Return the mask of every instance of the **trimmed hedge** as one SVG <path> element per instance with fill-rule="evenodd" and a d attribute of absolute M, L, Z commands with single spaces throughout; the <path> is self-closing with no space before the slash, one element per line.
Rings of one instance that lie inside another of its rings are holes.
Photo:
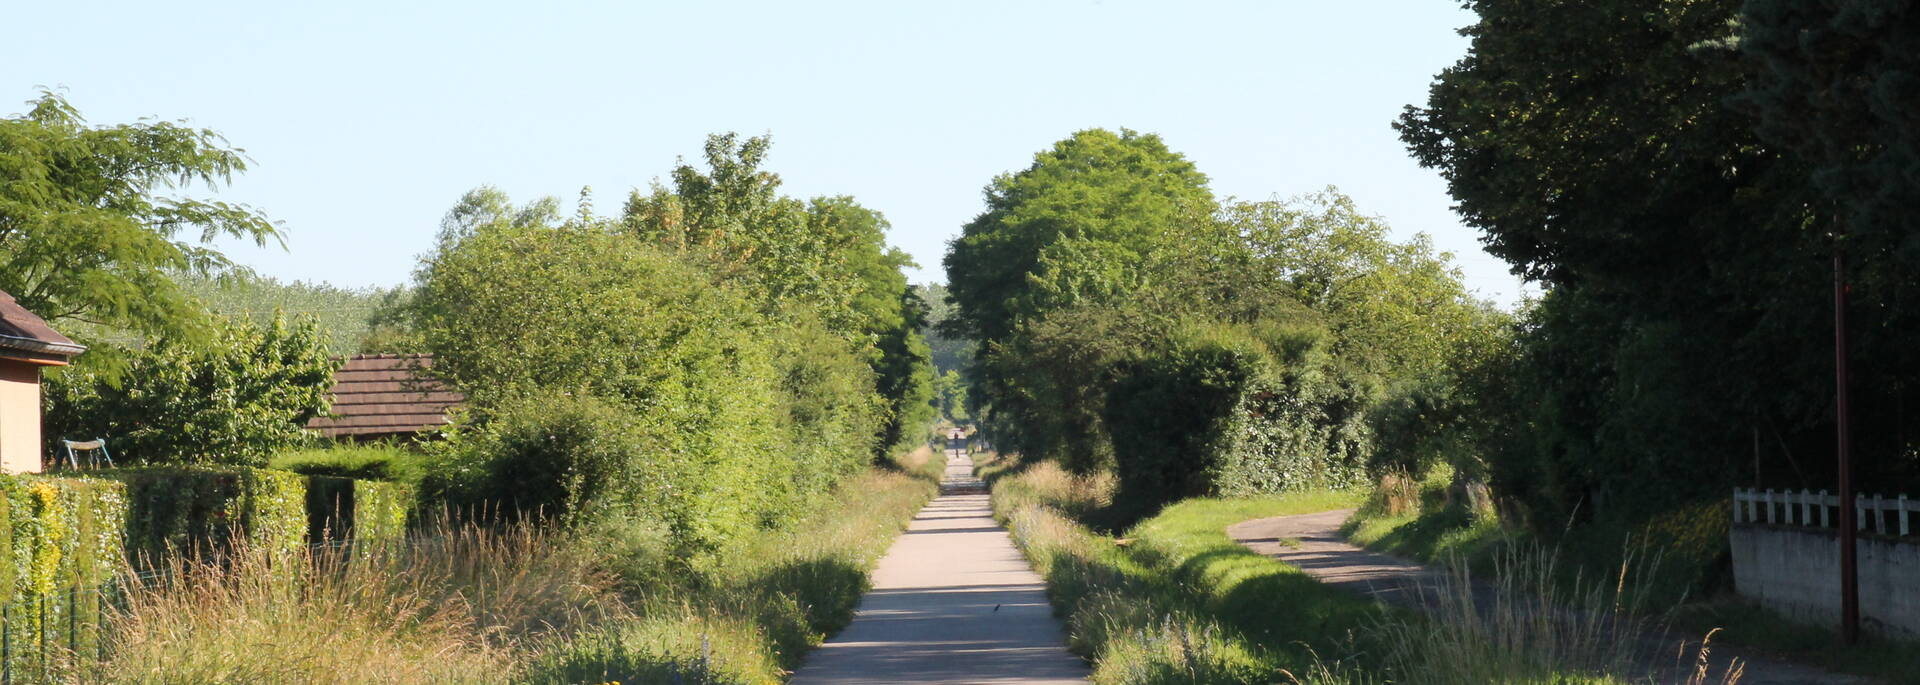
<path fill-rule="evenodd" d="M 100 626 L 91 622 L 74 622 L 70 612 L 83 616 L 96 615 L 101 610 L 99 593 L 69 592 L 106 584 L 122 566 L 122 534 L 127 512 L 126 487 L 114 482 L 49 477 L 0 475 L 0 590 L 0 603 L 5 605 L 6 630 L 13 636 L 9 667 L 17 674 L 36 664 L 44 670 L 51 661 L 55 673 L 60 673 L 68 650 L 86 652 L 99 648 Z M 50 633 L 56 636 L 47 642 L 27 638 Z"/>
<path fill-rule="evenodd" d="M 329 476 L 310 476 L 307 480 L 305 504 L 308 524 L 308 541 L 315 543 L 352 538 L 363 543 L 390 542 L 403 539 L 414 498 L 412 487 L 403 483 L 381 482 Z"/>
<path fill-rule="evenodd" d="M 156 467 L 102 471 L 101 476 L 125 483 L 130 504 L 125 547 L 130 558 L 148 565 L 174 551 L 196 554 L 223 550 L 238 538 L 258 547 L 291 553 L 307 542 L 306 476 L 289 472 L 243 467 Z"/>
<path fill-rule="evenodd" d="M 128 510 L 126 488 L 118 483 L 82 479 L 0 475 L 0 555 L 0 603 L 51 597 L 71 587 L 97 586 L 107 581 L 122 566 L 121 541 Z"/>

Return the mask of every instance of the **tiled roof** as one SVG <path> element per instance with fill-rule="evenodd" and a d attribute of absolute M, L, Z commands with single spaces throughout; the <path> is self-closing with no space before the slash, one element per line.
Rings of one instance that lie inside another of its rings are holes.
<path fill-rule="evenodd" d="M 54 330 L 42 319 L 19 305 L 14 297 L 0 290 L 0 357 L 14 358 L 63 365 L 67 360 L 86 349 Z"/>
<path fill-rule="evenodd" d="M 347 359 L 336 375 L 332 395 L 332 417 L 317 417 L 306 426 L 328 437 L 387 435 L 417 433 L 435 429 L 448 422 L 446 410 L 465 401 L 464 395 L 417 371 L 432 364 L 432 355 L 362 355 Z"/>

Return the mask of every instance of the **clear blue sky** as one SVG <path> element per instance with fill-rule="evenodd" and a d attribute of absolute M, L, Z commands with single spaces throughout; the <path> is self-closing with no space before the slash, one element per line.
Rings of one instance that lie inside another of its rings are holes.
<path fill-rule="evenodd" d="M 893 241 L 920 261 L 914 281 L 938 281 L 946 242 L 981 209 L 981 188 L 993 175 L 1026 166 L 1035 152 L 1080 128 L 1125 127 L 1158 133 L 1211 176 L 1217 194 L 1262 199 L 1336 185 L 1405 234 L 1424 231 L 1457 256 L 1472 288 L 1510 304 L 1521 286 L 1455 217 L 1439 177 L 1410 160 L 1389 125 L 1405 104 L 1423 101 L 1430 79 L 1467 49 L 1456 30 L 1473 19 L 1450 0 L 1179 2 L 514 2 L 74 2 L 18 3 L 6 9 L 7 39 L 0 42 L 0 114 L 20 113 L 39 85 L 58 87 L 94 124 L 157 117 L 216 129 L 254 158 L 254 168 L 217 196 L 258 206 L 290 229 L 289 252 L 232 246 L 229 254 L 271 276 L 357 286 L 405 282 L 445 211 L 467 188 L 492 183 L 519 199 L 558 194 L 570 204 L 581 186 L 592 185 L 600 212 L 616 212 L 628 190 L 665 176 L 677 157 L 695 158 L 708 132 L 772 133 L 771 165 L 793 195 L 849 194 L 890 217 Z"/>

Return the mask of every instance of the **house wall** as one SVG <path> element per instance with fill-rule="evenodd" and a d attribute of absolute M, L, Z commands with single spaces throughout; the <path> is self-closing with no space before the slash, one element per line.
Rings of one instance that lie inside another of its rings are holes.
<path fill-rule="evenodd" d="M 38 472 L 42 470 L 41 441 L 40 366 L 16 360 L 0 359 L 0 470 L 7 473 Z"/>
<path fill-rule="evenodd" d="M 1736 590 L 1740 594 L 1799 621 L 1819 625 L 1836 625 L 1839 619 L 1839 541 L 1835 531 L 1736 523 L 1730 532 Z M 1856 541 L 1860 606 L 1863 629 L 1876 634 L 1906 639 L 1920 634 L 1920 572 L 1920 545 L 1911 540 L 1862 535 Z"/>

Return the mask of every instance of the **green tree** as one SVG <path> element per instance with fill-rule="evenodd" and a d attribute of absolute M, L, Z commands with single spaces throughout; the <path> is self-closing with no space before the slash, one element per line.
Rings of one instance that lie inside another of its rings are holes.
<path fill-rule="evenodd" d="M 804 307 L 851 346 L 865 354 L 876 375 L 875 388 L 887 401 L 889 418 L 879 436 L 883 449 L 909 442 L 932 420 L 932 373 L 927 346 L 920 332 L 925 307 L 911 292 L 901 269 L 913 264 L 905 253 L 886 246 L 886 217 L 845 196 L 821 197 L 805 202 L 779 194 L 780 177 L 762 168 L 772 144 L 768 137 L 710 136 L 705 149 L 705 171 L 682 163 L 672 173 L 673 189 L 657 186 L 647 193 L 633 192 L 618 223 L 626 232 L 699 261 L 728 282 L 745 283 L 744 292 L 772 316 Z"/>
<path fill-rule="evenodd" d="M 1077 133 L 1038 154 L 1027 169 L 995 178 L 986 188 L 987 210 L 964 226 L 945 258 L 951 296 L 958 309 L 952 332 L 988 344 L 1003 341 L 1024 320 L 1050 308 L 1123 296 L 1138 285 L 1145 258 L 1169 235 L 1206 223 L 1216 206 L 1205 177 L 1185 157 L 1168 149 L 1158 135 L 1091 129 Z"/>
<path fill-rule="evenodd" d="M 1023 327 L 1053 311 L 1098 306 L 1139 296 L 1149 283 L 1149 266 L 1161 250 L 1211 230 L 1216 204 L 1203 174 L 1155 135 L 1094 129 L 1079 132 L 1037 155 L 1028 169 L 995 178 L 986 188 L 987 210 L 965 225 L 945 256 L 949 295 L 957 310 L 943 325 L 945 335 L 979 341 L 973 374 L 976 401 L 990 408 L 981 419 L 1002 446 L 1033 455 L 1064 455 L 1070 468 L 1086 470 L 1104 463 L 1108 449 L 1098 425 L 1098 393 L 1102 380 L 1082 367 L 1048 367 L 1049 376 L 1064 382 L 1048 383 L 1027 373 L 1039 350 L 1016 338 Z"/>
<path fill-rule="evenodd" d="M 307 439 L 304 423 L 327 410 L 335 366 L 316 321 L 304 317 L 291 324 L 277 315 L 262 325 L 242 319 L 215 319 L 213 336 L 194 342 L 165 338 L 129 353 L 125 372 L 111 383 L 97 370 L 75 366 L 48 375 L 45 396 L 49 453 L 58 455 L 57 440 L 107 437 L 115 459 L 121 463 L 171 463 L 263 466 L 275 452 Z"/>
<path fill-rule="evenodd" d="M 56 93 L 43 92 L 25 115 L 0 120 L 0 289 L 13 294 L 20 304 L 57 324 L 76 321 L 163 339 L 204 333 L 205 315 L 195 300 L 170 275 L 177 272 L 217 274 L 236 270 L 231 261 L 208 244 L 222 236 L 246 239 L 261 245 L 282 240 L 281 229 L 259 212 L 243 205 L 158 194 L 164 190 L 200 183 L 213 188 L 247 167 L 243 151 L 229 146 L 217 133 L 169 122 L 148 122 L 99 127 L 88 126 L 77 111 Z M 84 340 L 97 329 L 81 327 L 71 329 Z"/>
<path fill-rule="evenodd" d="M 1630 0 L 1545 5 L 1515 0 L 1478 0 L 1470 54 L 1438 77 L 1424 106 L 1410 107 L 1397 126 L 1416 159 L 1444 175 L 1464 220 L 1482 230 L 1489 250 L 1547 291 L 1517 335 L 1516 365 L 1505 373 L 1516 394 L 1498 433 L 1512 437 L 1494 458 L 1495 486 L 1533 508 L 1540 529 L 1562 526 L 1569 516 L 1633 516 L 1723 495 L 1726 487 L 1756 479 L 1796 487 L 1823 487 L 1831 470 L 1806 467 L 1830 446 L 1832 406 L 1829 229 L 1812 210 L 1824 206 L 1805 158 L 1756 134 L 1760 119 L 1730 103 L 1753 87 L 1757 64 L 1729 46 L 1743 3 L 1737 0 L 1684 3 Z M 1884 379 L 1912 374 L 1890 342 L 1901 327 L 1857 350 L 1863 382 L 1863 452 L 1899 455 L 1914 393 Z M 1881 459 L 1872 466 L 1880 477 L 1911 476 L 1915 460 Z M 1902 309 L 1909 295 L 1864 293 L 1869 306 Z"/>
<path fill-rule="evenodd" d="M 861 418 L 872 384 L 858 357 L 808 319 L 774 320 L 700 266 L 599 226 L 538 227 L 496 223 L 480 227 L 430 258 L 422 268 L 413 307 L 419 332 L 435 359 L 434 371 L 468 392 L 484 419 L 450 448 L 438 490 L 456 502 L 484 499 L 500 475 L 491 467 L 530 468 L 565 480 L 542 484 L 546 502 L 565 502 L 567 512 L 617 513 L 654 520 L 669 528 L 683 553 L 709 552 L 758 525 L 782 521 L 800 511 L 822 481 L 828 483 L 867 462 L 876 425 Z M 592 471 L 621 479 L 613 488 L 530 466 L 528 452 L 545 426 L 572 426 L 566 440 L 593 441 L 598 434 L 621 448 L 592 455 Z M 557 396 L 591 399 L 581 403 L 554 403 L 556 413 L 545 414 L 543 400 Z M 587 487 L 614 503 L 593 501 L 565 483 Z M 822 440 L 851 433 L 858 439 Z"/>

